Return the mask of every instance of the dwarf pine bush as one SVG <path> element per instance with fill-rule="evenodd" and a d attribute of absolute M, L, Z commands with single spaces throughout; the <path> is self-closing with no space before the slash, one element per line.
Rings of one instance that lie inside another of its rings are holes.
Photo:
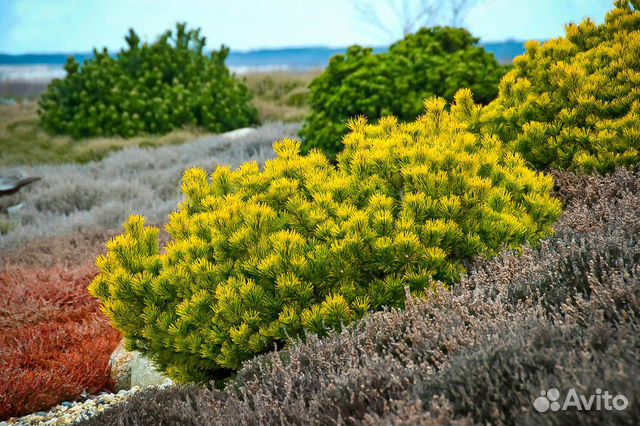
<path fill-rule="evenodd" d="M 525 247 L 520 253 L 504 252 L 489 261 L 475 261 L 468 276 L 448 292 L 439 292 L 424 300 L 415 300 L 405 311 L 393 310 L 369 315 L 352 328 L 320 340 L 313 338 L 244 364 L 236 379 L 222 392 L 198 386 L 149 389 L 79 425 L 154 426 L 160 424 L 235 426 L 289 425 L 322 426 L 335 424 L 376 426 L 495 425 L 638 425 L 639 414 L 637 377 L 640 373 L 640 302 L 640 174 L 620 169 L 610 176 L 558 173 L 556 180 L 567 208 L 555 226 L 556 234 L 534 249 Z M 627 396 L 631 402 L 627 410 L 562 410 L 539 413 L 532 409 L 532 401 L 543 388 L 569 389 L 578 386 L 587 395 L 605 388 Z"/>
<path fill-rule="evenodd" d="M 615 9 L 608 13 L 602 26 L 588 19 L 581 23 L 566 25 L 566 36 L 543 43 L 533 41 L 526 43 L 527 53 L 514 61 L 514 69 L 501 80 L 499 97 L 487 108 L 485 118 L 490 124 L 490 131 L 512 144 L 531 164 L 540 169 L 549 168 L 596 170 L 602 172 L 612 171 L 616 166 L 629 166 L 640 161 L 640 49 L 640 3 L 636 0 L 617 0 Z"/>
<path fill-rule="evenodd" d="M 411 121 L 423 112 L 423 99 L 438 96 L 451 101 L 459 88 L 471 88 L 479 103 L 486 104 L 497 96 L 499 79 L 504 75 L 506 68 L 500 65 L 493 55 L 477 45 L 478 40 L 464 29 L 436 27 L 424 28 L 392 45 L 387 53 L 374 54 L 372 49 L 352 45 L 344 55 L 334 55 L 325 71 L 311 83 L 309 103 L 312 111 L 306 119 L 301 133 L 305 149 L 319 148 L 332 158 L 342 149 L 341 139 L 347 132 L 346 122 L 354 116 L 363 115 L 372 120 L 388 115 L 393 115 L 404 121 Z"/>
<path fill-rule="evenodd" d="M 251 125 L 257 122 L 257 112 L 250 104 L 251 94 L 244 84 L 231 74 L 225 64 L 229 50 L 223 47 L 207 56 L 204 51 L 206 41 L 197 30 L 187 29 L 186 24 L 178 24 L 175 33 L 167 31 L 153 44 L 141 43 L 137 34 L 132 29 L 126 39 L 128 47 L 113 58 L 106 49 L 100 52 L 94 49 L 94 57 L 80 66 L 71 56 L 65 67 L 68 75 L 63 79 L 54 81 L 42 97 L 40 103 L 41 122 L 44 128 L 55 133 L 65 133 L 77 138 L 103 135 L 107 136 L 116 135 L 128 137 L 144 133 L 162 134 L 184 126 L 197 126 L 213 132 L 221 132 Z"/>
<path fill-rule="evenodd" d="M 262 172 L 256 163 L 248 163 L 233 172 L 229 167 L 219 167 L 210 175 L 198 167 L 185 172 L 182 187 L 184 199 L 165 226 L 172 238 L 162 253 L 158 245 L 159 228 L 146 227 L 143 217 L 133 215 L 126 224 L 124 233 L 107 243 L 108 253 L 96 261 L 101 273 L 90 286 L 91 293 L 102 301 L 104 311 L 127 340 L 129 348 L 139 350 L 151 357 L 161 369 L 178 381 L 205 381 L 238 369 L 244 361 L 306 332 L 320 335 L 362 317 L 367 311 L 403 305 L 407 291 L 420 295 L 436 282 L 454 284 L 465 271 L 465 263 L 475 255 L 490 256 L 505 248 L 515 248 L 551 234 L 551 223 L 561 214 L 560 202 L 550 196 L 553 178 L 531 171 L 519 155 L 507 152 L 495 136 L 477 136 L 465 130 L 465 106 L 469 91 L 461 93 L 451 112 L 445 110 L 446 102 L 440 98 L 426 102 L 426 114 L 411 124 L 401 124 L 390 116 L 371 126 L 363 117 L 352 122 L 336 167 L 318 150 L 302 156 L 298 141 L 284 140 L 273 145 L 278 158 L 266 162 Z"/>

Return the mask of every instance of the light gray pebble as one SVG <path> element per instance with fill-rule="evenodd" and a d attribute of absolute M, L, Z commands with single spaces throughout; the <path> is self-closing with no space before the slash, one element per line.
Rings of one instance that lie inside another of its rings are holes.
<path fill-rule="evenodd" d="M 0 426 L 54 426 L 71 425 L 82 420 L 85 420 L 107 409 L 111 406 L 123 402 L 142 388 L 135 386 L 129 390 L 123 390 L 115 394 L 105 393 L 95 396 L 82 402 L 64 402 L 48 411 L 49 412 L 39 412 L 16 418 L 10 418 L 9 420 L 0 422 Z M 173 385 L 172 381 L 168 380 L 164 383 L 156 387 L 165 388 Z"/>

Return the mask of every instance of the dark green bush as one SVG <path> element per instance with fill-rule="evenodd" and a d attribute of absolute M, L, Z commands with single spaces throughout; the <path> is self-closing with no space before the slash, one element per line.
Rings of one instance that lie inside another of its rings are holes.
<path fill-rule="evenodd" d="M 205 38 L 200 36 L 199 31 L 187 29 L 185 24 L 178 24 L 175 33 L 167 31 L 153 44 L 142 43 L 133 29 L 126 38 L 128 47 L 114 57 L 105 49 L 100 52 L 94 49 L 94 57 L 81 65 L 70 57 L 65 67 L 68 74 L 64 79 L 54 81 L 40 100 L 40 118 L 44 128 L 55 133 L 69 134 L 77 138 L 102 135 L 116 135 L 128 137 L 144 133 L 162 134 L 184 126 L 200 127 L 213 132 L 221 132 L 257 123 L 257 112 L 249 103 L 251 95 L 246 86 L 231 74 L 225 64 L 229 50 L 223 47 L 207 56 L 204 52 Z"/>
<path fill-rule="evenodd" d="M 334 55 L 325 71 L 311 83 L 310 105 L 313 110 L 306 120 L 301 134 L 305 149 L 320 148 L 329 156 L 335 156 L 342 148 L 341 138 L 347 133 L 346 122 L 352 117 L 363 115 L 372 121 L 387 115 L 393 115 L 408 122 L 421 114 L 423 100 L 435 95 L 451 101 L 459 88 L 471 88 L 478 102 L 485 104 L 495 98 L 499 81 L 506 69 L 497 62 L 494 56 L 476 44 L 479 40 L 463 29 L 437 27 L 429 29 L 425 28 L 392 45 L 387 53 L 375 54 L 372 49 L 355 46 L 350 47 L 345 55 Z"/>

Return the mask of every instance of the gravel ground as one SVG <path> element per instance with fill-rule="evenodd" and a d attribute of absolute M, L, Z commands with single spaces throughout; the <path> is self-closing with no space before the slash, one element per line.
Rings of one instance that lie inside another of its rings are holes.
<path fill-rule="evenodd" d="M 52 409 L 46 412 L 37 412 L 21 417 L 10 418 L 9 420 L 0 422 L 0 426 L 33 426 L 37 425 L 42 426 L 71 425 L 80 421 L 85 420 L 117 404 L 124 402 L 131 396 L 142 389 L 138 386 L 134 386 L 131 390 L 124 390 L 117 393 L 104 393 L 90 398 L 84 401 L 74 402 L 65 402 L 52 408 Z M 172 381 L 168 381 L 164 384 L 157 386 L 159 388 L 165 388 L 172 385 Z"/>

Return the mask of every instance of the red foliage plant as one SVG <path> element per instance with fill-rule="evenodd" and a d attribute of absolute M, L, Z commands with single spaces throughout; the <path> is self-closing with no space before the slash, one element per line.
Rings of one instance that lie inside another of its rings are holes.
<path fill-rule="evenodd" d="M 109 357 L 120 337 L 100 311 L 97 301 L 88 294 L 86 288 L 97 272 L 93 265 L 87 263 L 80 267 L 70 268 L 55 266 L 46 268 L 10 267 L 0 273 L 0 420 L 47 409 L 61 402 L 76 399 L 86 392 L 91 393 L 112 389 L 108 367 Z"/>

